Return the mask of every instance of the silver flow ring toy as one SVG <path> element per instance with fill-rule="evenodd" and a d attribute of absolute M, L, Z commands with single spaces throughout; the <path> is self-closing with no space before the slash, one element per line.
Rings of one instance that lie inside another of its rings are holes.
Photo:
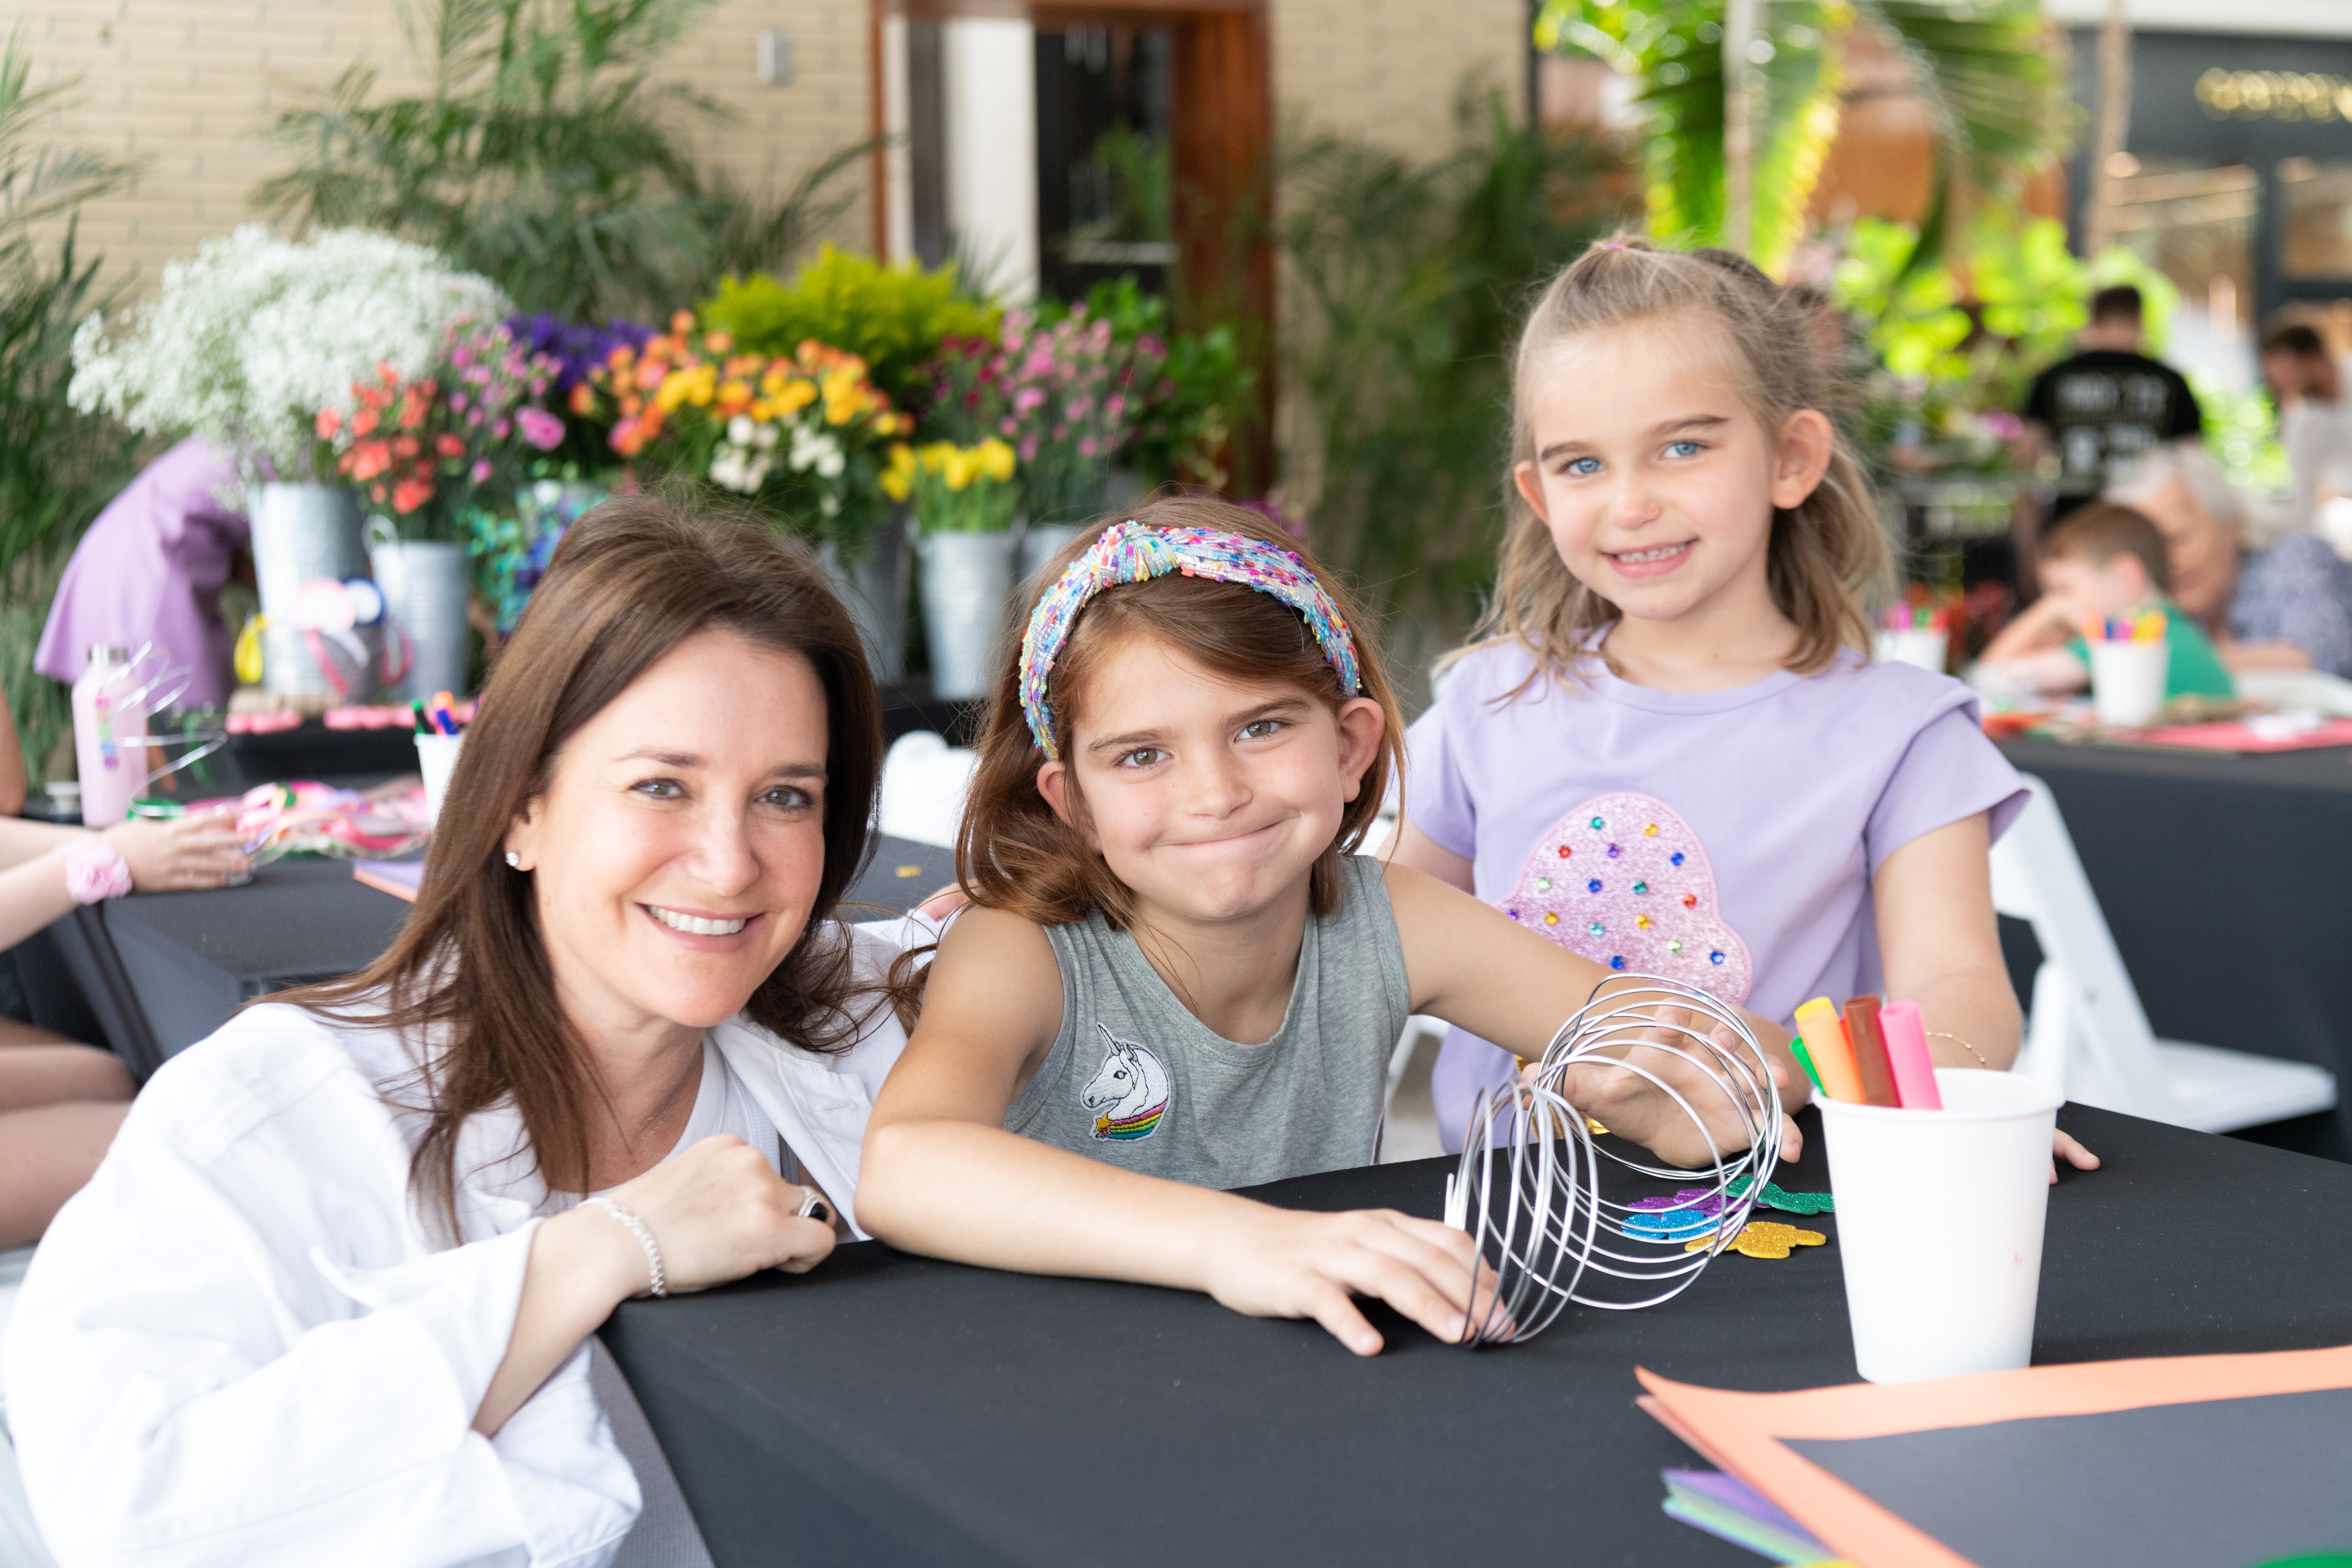
<path fill-rule="evenodd" d="M 1481 1260 L 1462 1344 L 1518 1343 L 1544 1331 L 1570 1302 L 1617 1311 L 1654 1306 L 1680 1293 L 1736 1238 L 1778 1163 L 1783 1109 L 1763 1050 L 1737 1009 L 1695 987 L 1652 974 L 1612 977 L 1557 1032 L 1536 1067 L 1504 1090 L 1483 1090 L 1474 1105 L 1457 1172 L 1447 1179 L 1444 1222 L 1475 1237 Z M 1590 1123 L 1565 1092 L 1571 1071 L 1594 1068 L 1632 1073 L 1657 1089 L 1691 1121 L 1715 1158 L 1703 1169 L 1643 1163 L 1595 1141 Z M 1634 1207 L 1602 1196 L 1602 1160 L 1639 1174 L 1712 1189 L 1711 1195 L 1670 1207 Z M 1727 1152 L 1693 1097 L 1743 1135 Z"/>

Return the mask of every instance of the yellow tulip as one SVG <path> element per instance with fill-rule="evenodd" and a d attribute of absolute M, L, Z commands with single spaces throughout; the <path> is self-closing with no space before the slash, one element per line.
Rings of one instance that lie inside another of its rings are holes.
<path fill-rule="evenodd" d="M 982 471 L 990 479 L 999 482 L 1008 482 L 1013 475 L 1015 465 L 1014 451 L 1009 445 L 994 437 L 990 437 L 982 442 L 977 449 L 978 461 Z"/>
<path fill-rule="evenodd" d="M 816 399 L 817 391 L 814 385 L 807 380 L 794 377 L 786 379 L 782 388 L 771 395 L 780 416 L 789 417 Z"/>
<path fill-rule="evenodd" d="M 894 500 L 905 500 L 911 492 L 912 483 L 919 468 L 918 460 L 912 449 L 904 443 L 896 443 L 889 448 L 887 466 L 878 480 L 885 494 Z"/>

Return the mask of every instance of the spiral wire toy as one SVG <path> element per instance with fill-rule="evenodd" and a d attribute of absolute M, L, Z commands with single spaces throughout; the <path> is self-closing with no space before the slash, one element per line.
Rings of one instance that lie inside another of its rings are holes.
<path fill-rule="evenodd" d="M 1535 1069 L 1502 1091 L 1484 1090 L 1475 1102 L 1457 1170 L 1446 1182 L 1444 1223 L 1475 1236 L 1481 1261 L 1462 1342 L 1466 1344 L 1519 1343 L 1544 1331 L 1570 1301 L 1611 1310 L 1638 1310 L 1673 1299 L 1737 1237 L 1778 1164 L 1783 1109 L 1763 1050 L 1738 1011 L 1699 989 L 1657 975 L 1628 975 L 1607 982 L 1554 1036 Z M 1590 1064 L 1633 1072 L 1667 1096 L 1696 1127 L 1715 1158 L 1704 1170 L 1643 1163 L 1595 1142 L 1591 1124 L 1562 1090 L 1570 1070 Z M 1747 1136 L 1746 1146 L 1727 1158 L 1696 1107 L 1655 1069 L 1661 1051 L 1691 1067 L 1729 1104 Z M 1637 1209 L 1602 1196 L 1603 1159 L 1640 1175 L 1713 1188 L 1713 1214 L 1700 1198 L 1665 1209 Z M 1685 1245 L 1703 1237 L 1710 1244 L 1694 1251 Z"/>

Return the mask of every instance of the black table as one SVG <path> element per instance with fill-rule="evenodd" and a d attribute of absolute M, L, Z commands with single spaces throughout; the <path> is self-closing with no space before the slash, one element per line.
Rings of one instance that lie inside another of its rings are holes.
<path fill-rule="evenodd" d="M 2332 748 L 2241 756 L 2018 740 L 2000 745 L 2013 764 L 2049 784 L 2152 1026 L 2160 1037 L 2315 1063 L 2335 1071 L 2346 1096 L 2309 1150 L 2352 1159 L 2352 964 L 2345 951 L 2352 931 L 2352 749 Z"/>
<path fill-rule="evenodd" d="M 1452 1562 L 1740 1566 L 1759 1560 L 1663 1516 L 1660 1468 L 1698 1461 L 1633 1404 L 1636 1364 L 1694 1384 L 1773 1392 L 1855 1381 L 1832 1215 L 1795 1221 L 1831 1233 L 1832 1244 L 1775 1262 L 1727 1255 L 1673 1303 L 1633 1314 L 1573 1309 L 1529 1345 L 1474 1352 L 1440 1344 L 1375 1307 L 1390 1351 L 1360 1362 L 1312 1324 L 1247 1320 L 1189 1292 L 986 1271 L 903 1256 L 876 1242 L 845 1247 L 805 1278 L 770 1275 L 699 1295 L 625 1304 L 603 1331 L 665 1448 L 719 1568 L 776 1564 L 1428 1564 Z M 2352 1251 L 2342 1239 L 2352 1167 L 2084 1108 L 2067 1108 L 2060 1121 L 2105 1157 L 2104 1171 L 2066 1174 L 2052 1194 L 2035 1355 L 2042 1363 L 2327 1346 L 2352 1341 Z M 1311 1176 L 1256 1190 L 1272 1202 L 1313 1210 L 1383 1205 L 1435 1218 L 1448 1160 Z M 1822 1154 L 1778 1176 L 1792 1191 L 1826 1187 Z"/>
<path fill-rule="evenodd" d="M 410 904 L 355 880 L 348 861 L 291 857 L 258 868 L 247 886 L 199 892 L 135 895 L 78 910 L 48 929 L 47 942 L 86 1001 L 100 1034 L 142 1080 L 172 1055 L 212 1033 L 244 1001 L 296 984 L 339 976 L 364 967 L 388 947 L 406 919 Z M 850 891 L 845 919 L 878 919 L 900 912 L 953 879 L 952 855 L 943 849 L 880 837 L 865 874 Z"/>

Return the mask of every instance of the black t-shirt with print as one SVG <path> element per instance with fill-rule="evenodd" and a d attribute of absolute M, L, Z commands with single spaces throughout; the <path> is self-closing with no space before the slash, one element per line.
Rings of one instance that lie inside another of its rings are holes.
<path fill-rule="evenodd" d="M 2186 380 L 2169 366 L 2137 353 L 2090 350 L 2053 364 L 2033 381 L 2024 415 L 2050 428 L 2063 468 L 2056 486 L 2062 510 L 2096 496 L 2115 467 L 2165 441 L 2200 434 L 2202 416 Z"/>

